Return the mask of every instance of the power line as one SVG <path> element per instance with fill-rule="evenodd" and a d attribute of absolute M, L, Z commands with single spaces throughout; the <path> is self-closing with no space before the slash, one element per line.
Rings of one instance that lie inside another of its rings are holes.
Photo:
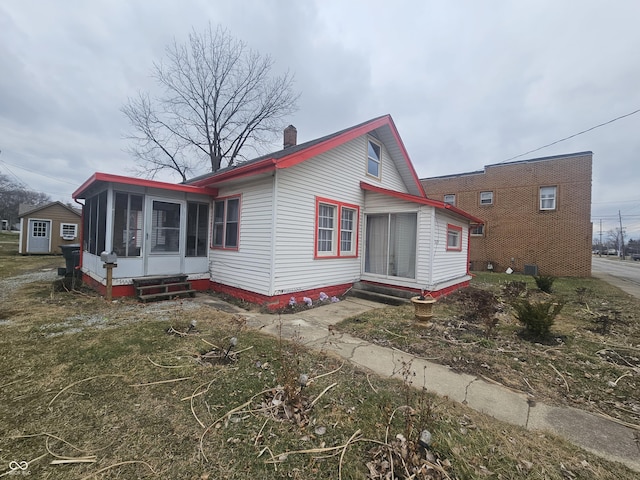
<path fill-rule="evenodd" d="M 0 160 L 0 163 L 4 164 L 6 169 L 10 171 L 6 166 L 9 165 L 29 172 L 52 180 L 72 185 L 77 186 L 77 183 L 70 182 L 70 181 L 58 178 L 48 175 L 17 165 L 9 163 L 3 160 Z M 15 174 L 11 173 L 17 178 L 19 178 Z"/>
<path fill-rule="evenodd" d="M 541 147 L 537 148 L 516 156 L 507 159 L 498 163 L 504 163 L 540 150 L 567 140 L 583 134 L 598 128 L 609 124 L 626 117 L 639 113 L 640 109 L 634 111 L 627 114 L 623 115 L 585 130 L 561 139 L 548 144 Z"/>

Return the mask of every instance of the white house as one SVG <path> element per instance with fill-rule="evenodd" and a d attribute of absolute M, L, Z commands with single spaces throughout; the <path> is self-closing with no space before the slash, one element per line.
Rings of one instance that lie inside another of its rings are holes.
<path fill-rule="evenodd" d="M 114 295 L 133 295 L 132 280 L 147 276 L 185 274 L 195 289 L 219 291 L 273 308 L 285 306 L 293 296 L 299 303 L 304 295 L 315 300 L 322 291 L 329 296 L 342 294 L 358 281 L 389 285 L 413 291 L 428 290 L 436 297 L 468 284 L 468 226 L 482 221 L 450 205 L 427 198 L 391 117 L 386 115 L 297 146 L 295 127 L 285 129 L 285 149 L 177 185 L 134 178 L 96 173 L 73 194 L 75 199 L 84 199 L 84 216 L 82 270 L 86 281 L 103 290 L 106 276 L 99 254 L 104 250 L 118 254 L 118 266 L 113 271 Z"/>

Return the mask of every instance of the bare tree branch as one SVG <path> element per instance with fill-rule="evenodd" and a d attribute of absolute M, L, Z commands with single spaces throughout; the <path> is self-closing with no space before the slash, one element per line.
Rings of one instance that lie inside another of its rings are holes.
<path fill-rule="evenodd" d="M 186 182 L 187 175 L 195 171 L 209 170 L 214 172 L 225 166 L 233 166 L 244 158 L 241 152 L 248 148 L 257 151 L 282 131 L 286 117 L 296 111 L 299 95 L 293 91 L 294 77 L 288 72 L 280 76 L 272 75 L 273 59 L 248 48 L 245 43 L 232 37 L 225 28 L 209 26 L 203 33 L 191 32 L 186 44 L 173 43 L 167 47 L 165 61 L 154 63 L 153 75 L 163 92 L 153 100 L 148 94 L 140 94 L 135 98 L 130 98 L 122 109 L 135 133 L 128 137 L 133 143 L 129 149 L 140 169 L 152 176 L 163 170 L 173 170 Z"/>

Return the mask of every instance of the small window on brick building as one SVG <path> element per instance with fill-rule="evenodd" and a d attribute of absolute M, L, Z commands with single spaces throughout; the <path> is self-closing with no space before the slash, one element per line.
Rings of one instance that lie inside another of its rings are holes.
<path fill-rule="evenodd" d="M 483 191 L 485 192 L 480 192 L 480 204 L 483 205 L 492 205 L 493 203 L 493 191 Z"/>
<path fill-rule="evenodd" d="M 472 225 L 470 228 L 470 235 L 473 236 L 484 236 L 484 226 L 485 225 L 482 224 L 478 225 Z"/>
<path fill-rule="evenodd" d="M 540 196 L 539 194 L 540 202 L 540 210 L 556 210 L 557 186 L 546 186 L 540 188 Z"/>
<path fill-rule="evenodd" d="M 455 205 L 456 195 L 454 194 L 445 194 L 444 197 L 444 203 L 445 203 L 456 206 Z"/>

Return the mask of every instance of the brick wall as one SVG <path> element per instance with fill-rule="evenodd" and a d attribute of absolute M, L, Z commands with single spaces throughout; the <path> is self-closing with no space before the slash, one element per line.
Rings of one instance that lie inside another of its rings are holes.
<path fill-rule="evenodd" d="M 592 170 L 592 152 L 580 153 L 485 166 L 484 171 L 421 180 L 428 197 L 442 201 L 445 194 L 455 194 L 455 205 L 486 222 L 483 236 L 471 236 L 470 247 L 470 259 L 473 270 L 487 270 L 487 263 L 492 263 L 495 271 L 505 271 L 509 266 L 517 272 L 524 272 L 524 265 L 537 265 L 539 274 L 584 277 L 591 275 L 592 226 L 590 217 Z M 556 186 L 556 205 L 554 210 L 540 210 L 540 187 Z M 493 192 L 493 203 L 489 205 L 480 205 L 480 192 Z"/>

